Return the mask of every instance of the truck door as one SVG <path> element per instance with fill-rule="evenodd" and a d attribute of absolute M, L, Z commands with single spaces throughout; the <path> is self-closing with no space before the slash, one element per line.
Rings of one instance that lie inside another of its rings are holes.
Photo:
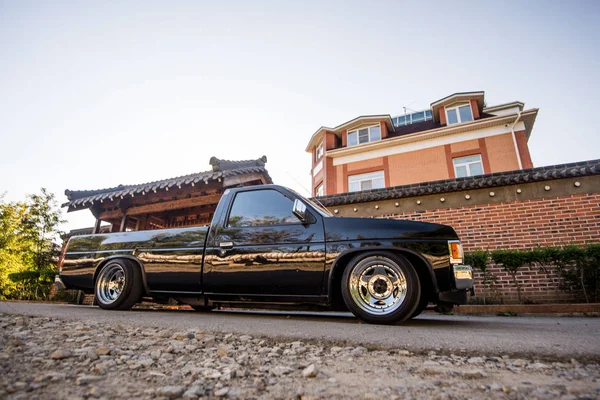
<path fill-rule="evenodd" d="M 315 215 L 316 223 L 304 224 L 292 213 L 294 199 L 275 188 L 255 189 L 250 188 L 246 191 L 238 191 L 222 220 L 224 225 L 219 228 L 212 242 L 207 244 L 205 256 L 203 283 L 205 292 L 225 294 L 264 295 L 319 295 L 322 291 L 325 257 L 324 229 L 321 215 Z"/>

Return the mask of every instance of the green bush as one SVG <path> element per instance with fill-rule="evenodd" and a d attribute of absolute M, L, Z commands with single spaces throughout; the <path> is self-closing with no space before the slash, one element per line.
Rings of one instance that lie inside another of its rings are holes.
<path fill-rule="evenodd" d="M 491 253 L 491 257 L 496 264 L 502 264 L 504 269 L 510 274 L 514 285 L 517 289 L 517 292 L 519 303 L 522 303 L 521 286 L 517 277 L 518 270 L 532 261 L 531 252 L 518 250 L 497 250 L 492 252 Z"/>
<path fill-rule="evenodd" d="M 490 273 L 487 267 L 490 260 L 490 252 L 486 250 L 476 250 L 473 252 L 465 254 L 465 263 L 480 271 L 481 270 L 484 286 L 489 287 L 495 295 L 495 297 L 499 297 L 496 286 L 497 278 L 494 274 Z M 482 293 L 481 297 L 481 304 L 499 303 L 496 299 L 492 299 L 492 301 L 486 297 L 485 293 Z M 480 301 L 478 298 L 477 301 Z"/>

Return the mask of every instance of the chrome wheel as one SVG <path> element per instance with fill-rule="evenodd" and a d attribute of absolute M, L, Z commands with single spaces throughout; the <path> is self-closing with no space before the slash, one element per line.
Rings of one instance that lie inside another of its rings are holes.
<path fill-rule="evenodd" d="M 97 280 L 97 295 L 98 301 L 104 304 L 112 304 L 117 300 L 123 291 L 125 286 L 125 272 L 122 266 L 116 263 L 112 263 L 103 268 Z"/>
<path fill-rule="evenodd" d="M 408 287 L 406 278 L 400 267 L 390 259 L 382 257 L 369 257 L 358 263 L 351 273 L 349 281 L 349 292 L 355 304 L 362 310 L 370 314 L 381 315 L 386 315 L 392 313 L 396 310 L 403 304 L 407 294 Z"/>

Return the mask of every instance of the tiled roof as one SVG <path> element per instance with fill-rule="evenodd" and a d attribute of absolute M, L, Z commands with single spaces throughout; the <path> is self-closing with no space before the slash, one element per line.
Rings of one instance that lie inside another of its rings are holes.
<path fill-rule="evenodd" d="M 516 184 L 593 175 L 600 175 L 600 159 L 587 161 L 556 165 L 520 170 L 495 173 L 470 177 L 443 180 L 364 191 L 323 196 L 318 198 L 323 205 L 328 207 L 332 206 L 372 201 L 376 201 L 441 193 L 473 189 L 488 188 Z"/>
<path fill-rule="evenodd" d="M 263 156 L 256 160 L 246 160 L 240 161 L 226 160 L 222 160 L 212 157 L 209 162 L 215 172 L 218 171 L 224 171 L 238 169 L 242 168 L 259 167 L 264 167 L 267 161 L 267 156 Z"/>
<path fill-rule="evenodd" d="M 267 158 L 264 156 L 256 160 L 233 161 L 229 160 L 221 160 L 213 157 L 209 160 L 212 167 L 212 171 L 207 171 L 135 185 L 120 185 L 115 187 L 95 190 L 83 190 L 77 191 L 65 190 L 65 194 L 69 201 L 62 206 L 77 206 L 94 201 L 98 201 L 123 196 L 134 195 L 177 186 L 196 184 L 201 181 L 206 182 L 223 178 L 253 173 L 262 173 L 265 177 L 267 183 L 273 183 L 265 167 Z"/>

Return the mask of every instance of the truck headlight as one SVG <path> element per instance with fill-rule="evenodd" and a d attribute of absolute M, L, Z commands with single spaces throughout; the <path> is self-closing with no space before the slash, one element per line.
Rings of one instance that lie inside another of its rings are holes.
<path fill-rule="evenodd" d="M 457 240 L 451 240 L 453 241 L 448 241 L 448 245 L 450 256 L 450 263 L 453 265 L 458 264 L 462 264 L 464 256 L 463 249 L 461 242 Z"/>

